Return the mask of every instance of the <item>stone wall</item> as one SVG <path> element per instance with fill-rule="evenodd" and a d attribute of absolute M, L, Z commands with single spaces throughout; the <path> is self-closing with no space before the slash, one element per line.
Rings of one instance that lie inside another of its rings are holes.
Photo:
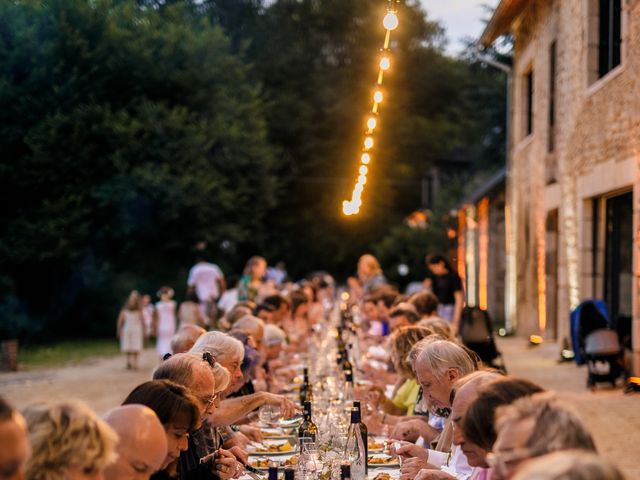
<path fill-rule="evenodd" d="M 593 293 L 586 278 L 590 276 L 591 239 L 589 202 L 591 198 L 626 189 L 640 189 L 640 0 L 624 0 L 622 64 L 601 79 L 594 80 L 594 51 L 597 59 L 597 0 L 533 0 L 512 25 L 515 41 L 512 143 L 510 181 L 515 183 L 511 205 L 518 210 L 516 225 L 518 277 L 517 298 L 518 334 L 528 334 L 537 331 L 545 296 L 540 273 L 544 272 L 545 222 L 548 211 L 557 208 L 559 213 L 558 292 L 558 329 L 560 339 L 568 334 L 568 313 L 577 303 Z M 550 89 L 550 46 L 555 41 L 557 46 L 555 148 L 553 152 L 548 152 Z M 533 134 L 526 136 L 526 101 L 525 76 L 532 68 L 534 76 Z M 634 271 L 636 276 L 635 297 L 640 292 L 640 201 L 635 194 L 635 215 L 636 249 Z M 638 305 L 634 309 L 634 318 L 638 319 Z"/>

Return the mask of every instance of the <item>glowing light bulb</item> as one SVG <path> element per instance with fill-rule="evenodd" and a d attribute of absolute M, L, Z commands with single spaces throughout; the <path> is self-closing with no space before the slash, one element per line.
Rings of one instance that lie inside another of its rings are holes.
<path fill-rule="evenodd" d="M 360 175 L 366 175 L 368 172 L 368 168 L 366 166 L 362 165 L 361 167 L 360 165 L 359 171 Z"/>
<path fill-rule="evenodd" d="M 358 184 L 365 185 L 367 183 L 367 179 L 365 175 L 360 175 L 358 178 Z"/>
<path fill-rule="evenodd" d="M 376 103 L 381 103 L 383 100 L 383 95 L 381 91 L 379 90 L 378 90 L 374 92 L 373 98 Z"/>
<path fill-rule="evenodd" d="M 367 127 L 369 130 L 373 130 L 375 129 L 377 125 L 377 121 L 375 117 L 370 117 L 367 121 Z"/>
<path fill-rule="evenodd" d="M 397 16 L 395 12 L 388 12 L 385 16 L 383 20 L 383 26 L 388 30 L 393 30 L 397 28 L 399 24 L 399 21 Z"/>
<path fill-rule="evenodd" d="M 373 138 L 371 137 L 366 137 L 364 141 L 364 148 L 368 150 L 372 148 L 374 144 Z"/>
<path fill-rule="evenodd" d="M 366 153 L 363 153 L 361 157 L 361 163 L 365 165 L 369 164 L 371 160 L 370 154 Z"/>
<path fill-rule="evenodd" d="M 386 71 L 390 68 L 391 64 L 390 65 L 390 60 L 389 58 L 385 56 L 380 60 L 380 62 L 379 66 L 381 70 Z"/>

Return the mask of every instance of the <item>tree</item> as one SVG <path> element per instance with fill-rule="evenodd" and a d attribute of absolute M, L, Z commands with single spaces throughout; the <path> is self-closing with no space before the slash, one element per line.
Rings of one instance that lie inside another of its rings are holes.
<path fill-rule="evenodd" d="M 2 85 L 0 135 L 4 156 L 1 188 L 16 208 L 3 212 L 0 246 L 1 262 L 15 282 L 16 295 L 27 301 L 34 316 L 43 315 L 52 326 L 63 322 L 68 327 L 84 323 L 93 315 L 114 319 L 118 301 L 134 284 L 156 289 L 162 281 L 183 284 L 180 274 L 190 260 L 191 247 L 200 239 L 216 245 L 225 240 L 237 243 L 259 243 L 261 229 L 255 229 L 273 203 L 276 184 L 274 151 L 265 138 L 267 133 L 258 87 L 247 80 L 248 67 L 233 54 L 222 31 L 203 20 L 190 21 L 185 8 L 176 4 L 161 11 L 139 9 L 127 3 L 58 0 L 41 4 L 26 2 L 4 5 L 0 17 L 12 19 L 2 25 L 0 51 L 0 81 Z M 87 297 L 110 290 L 112 297 L 109 315 L 93 311 Z"/>

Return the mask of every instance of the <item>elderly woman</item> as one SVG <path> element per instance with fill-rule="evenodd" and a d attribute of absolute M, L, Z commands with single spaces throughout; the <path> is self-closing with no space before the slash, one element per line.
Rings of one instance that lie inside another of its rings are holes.
<path fill-rule="evenodd" d="M 389 399 L 382 390 L 376 387 L 372 389 L 373 395 L 369 395 L 374 403 L 383 414 L 380 419 L 374 414 L 376 420 L 383 424 L 396 424 L 403 416 L 412 415 L 418 399 L 420 387 L 416 382 L 409 355 L 414 345 L 433 334 L 432 330 L 416 326 L 406 326 L 397 330 L 389 337 L 388 346 L 394 368 L 398 375 L 393 398 Z"/>
<path fill-rule="evenodd" d="M 152 476 L 152 480 L 169 479 L 176 474 L 180 452 L 187 451 L 189 434 L 199 427 L 200 419 L 200 412 L 197 398 L 192 395 L 186 387 L 167 380 L 152 380 L 144 383 L 135 388 L 124 401 L 122 405 L 133 404 L 145 405 L 154 411 L 165 429 L 168 449 L 166 458 L 160 471 Z"/>
<path fill-rule="evenodd" d="M 244 383 L 244 377 L 241 367 L 244 357 L 245 350 L 242 342 L 224 333 L 212 331 L 202 335 L 196 342 L 191 351 L 197 353 L 208 352 L 223 366 L 231 373 L 232 383 L 225 391 L 223 397 L 241 388 Z M 225 426 L 232 425 L 246 418 L 249 413 L 259 407 L 266 404 L 280 406 L 283 417 L 292 417 L 298 410 L 297 406 L 285 397 L 267 392 L 258 392 L 238 398 L 224 398 L 216 412 L 211 417 L 212 425 Z"/>
<path fill-rule="evenodd" d="M 76 402 L 64 402 L 51 405 L 42 403 L 30 406 L 24 412 L 33 453 L 26 466 L 26 479 L 31 480 L 87 480 L 103 478 L 103 471 L 115 458 L 114 452 L 118 437 L 109 426 L 84 404 Z"/>

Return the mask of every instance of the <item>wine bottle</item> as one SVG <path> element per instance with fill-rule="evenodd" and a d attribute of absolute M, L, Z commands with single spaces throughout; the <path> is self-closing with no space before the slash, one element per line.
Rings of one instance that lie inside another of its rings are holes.
<path fill-rule="evenodd" d="M 311 438 L 313 442 L 315 442 L 318 434 L 318 429 L 316 425 L 312 419 L 312 411 L 311 402 L 305 400 L 303 411 L 303 421 L 298 430 L 298 439 L 307 438 Z"/>
<path fill-rule="evenodd" d="M 342 465 L 341 463 L 341 477 L 340 475 L 341 480 L 351 480 L 351 465 L 347 463 L 343 463 Z"/>
<path fill-rule="evenodd" d="M 295 480 L 295 471 L 294 469 L 290 467 L 286 467 L 284 471 L 284 480 Z"/>
<path fill-rule="evenodd" d="M 270 462 L 268 469 L 268 480 L 278 480 L 278 466 L 275 462 Z"/>
<path fill-rule="evenodd" d="M 351 463 L 351 476 L 352 480 L 364 480 L 366 477 L 365 468 L 366 470 L 367 459 L 361 433 L 359 426 L 360 421 L 357 408 L 353 408 L 351 411 L 351 422 L 349 427 L 345 449 L 345 458 Z"/>
<path fill-rule="evenodd" d="M 355 391 L 353 379 L 353 375 L 351 371 L 347 371 L 345 374 L 345 382 L 344 397 L 344 401 L 349 402 L 353 401 L 355 397 Z"/>
<path fill-rule="evenodd" d="M 302 406 L 307 399 L 307 395 L 309 387 L 309 379 L 308 368 L 305 367 L 303 370 L 303 382 L 300 388 L 300 403 Z"/>
<path fill-rule="evenodd" d="M 363 423 L 363 418 L 361 408 L 361 401 L 353 401 L 353 407 L 357 410 L 357 414 L 359 419 L 359 427 L 363 442 L 365 451 L 365 456 L 368 460 L 368 430 L 364 422 Z M 368 473 L 368 462 L 365 463 L 365 473 L 369 474 Z"/>

